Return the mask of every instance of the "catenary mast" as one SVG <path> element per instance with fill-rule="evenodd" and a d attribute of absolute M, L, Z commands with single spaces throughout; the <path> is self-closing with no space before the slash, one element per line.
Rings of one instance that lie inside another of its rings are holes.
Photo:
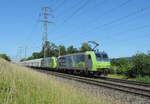
<path fill-rule="evenodd" d="M 46 56 L 46 51 L 47 45 L 46 47 L 47 35 L 48 23 L 52 23 L 52 22 L 48 20 L 49 15 L 50 16 L 53 17 L 53 15 L 49 13 L 49 9 L 51 11 L 53 10 L 47 6 L 46 5 L 43 9 L 42 7 L 43 12 L 42 10 L 43 13 L 40 15 L 43 15 L 44 19 L 40 21 L 44 23 L 44 33 L 42 37 L 43 39 L 42 38 L 43 42 L 44 54 L 44 59 Z"/>

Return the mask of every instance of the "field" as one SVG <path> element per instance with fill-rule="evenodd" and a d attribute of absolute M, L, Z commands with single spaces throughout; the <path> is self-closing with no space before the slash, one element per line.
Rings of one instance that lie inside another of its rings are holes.
<path fill-rule="evenodd" d="M 78 89 L 68 84 L 65 84 L 61 82 L 55 80 L 49 76 L 35 71 L 31 70 L 27 68 L 21 67 L 11 63 L 7 62 L 2 59 L 0 59 L 0 104 L 116 104 L 116 101 L 110 100 L 104 96 L 93 96 L 92 94 L 88 94 L 84 92 L 79 91 Z M 118 101 L 117 104 L 119 103 Z"/>

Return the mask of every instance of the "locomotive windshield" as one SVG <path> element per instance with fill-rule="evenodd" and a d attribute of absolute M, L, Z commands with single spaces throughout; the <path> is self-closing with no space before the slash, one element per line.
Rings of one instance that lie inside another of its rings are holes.
<path fill-rule="evenodd" d="M 104 60 L 108 60 L 108 55 L 105 53 L 95 53 L 96 57 L 96 60 L 99 61 Z"/>

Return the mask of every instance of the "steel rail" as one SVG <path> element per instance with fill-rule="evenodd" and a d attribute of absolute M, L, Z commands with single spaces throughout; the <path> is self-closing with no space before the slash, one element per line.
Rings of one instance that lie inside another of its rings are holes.
<path fill-rule="evenodd" d="M 64 78 L 77 81 L 84 83 L 93 85 L 97 86 L 101 86 L 102 87 L 111 89 L 120 91 L 133 94 L 140 96 L 139 95 L 141 96 L 150 98 L 150 89 L 145 89 L 141 88 L 140 84 L 134 84 L 137 86 L 133 86 L 127 85 L 125 85 L 130 83 L 125 83 L 128 81 L 117 80 L 117 82 L 113 82 L 113 80 L 108 81 L 107 79 L 106 82 L 103 78 L 102 80 L 100 79 L 96 79 L 84 77 L 73 75 L 68 74 L 64 73 L 57 72 L 55 71 L 43 70 L 39 70 L 41 73 L 41 71 L 45 73 L 50 74 L 55 76 Z M 136 82 L 132 83 L 132 85 L 135 83 Z"/>
<path fill-rule="evenodd" d="M 102 79 L 100 80 L 106 80 L 115 82 L 119 82 L 124 83 L 136 85 L 147 87 L 150 87 L 150 83 L 142 82 L 135 81 L 122 79 L 111 78 L 105 77 L 98 77 Z"/>

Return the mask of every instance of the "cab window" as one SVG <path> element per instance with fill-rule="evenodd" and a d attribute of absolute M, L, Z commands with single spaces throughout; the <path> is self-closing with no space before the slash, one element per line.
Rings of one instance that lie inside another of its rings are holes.
<path fill-rule="evenodd" d="M 108 55 L 103 53 L 96 53 L 98 54 L 94 54 L 96 55 L 96 59 L 99 60 L 108 59 Z"/>

